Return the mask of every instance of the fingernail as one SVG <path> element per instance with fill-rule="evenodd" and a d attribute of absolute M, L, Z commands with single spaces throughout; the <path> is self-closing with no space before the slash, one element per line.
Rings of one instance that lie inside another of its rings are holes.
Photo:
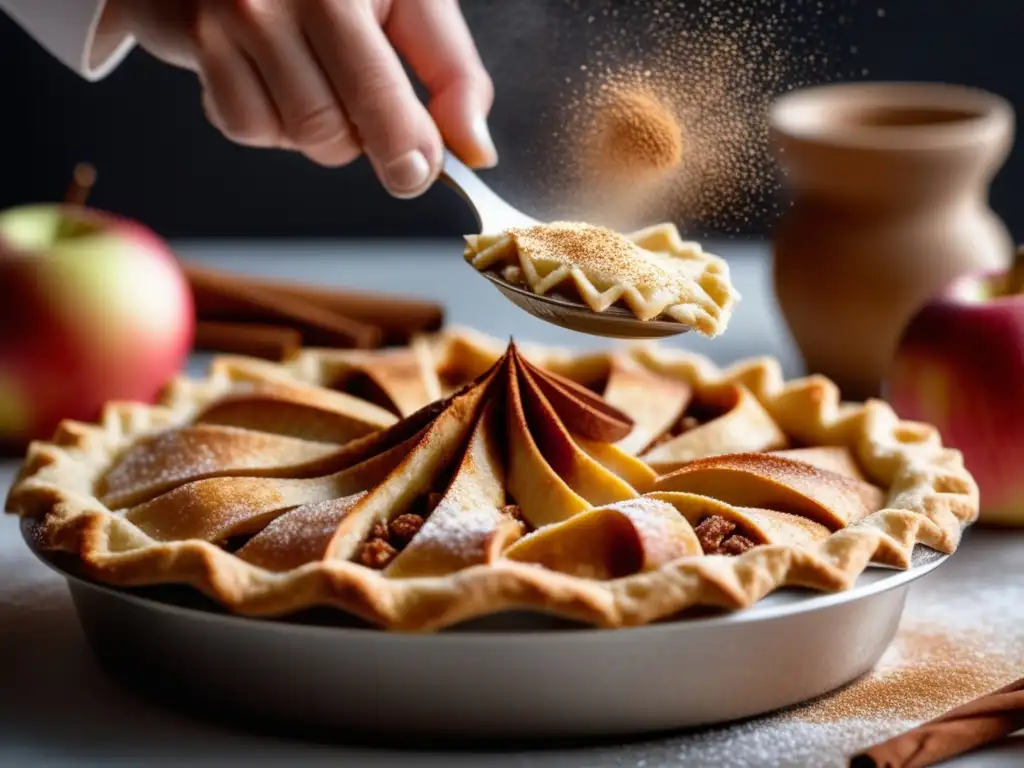
<path fill-rule="evenodd" d="M 384 173 L 387 187 L 393 194 L 401 196 L 414 194 L 418 192 L 428 183 L 431 173 L 430 166 L 424 154 L 418 150 L 412 150 L 384 165 Z"/>
<path fill-rule="evenodd" d="M 486 117 L 482 115 L 478 115 L 473 119 L 471 128 L 474 139 L 478 146 L 482 154 L 482 161 L 478 166 L 482 168 L 492 168 L 497 165 L 498 161 L 497 151 L 490 133 Z"/>

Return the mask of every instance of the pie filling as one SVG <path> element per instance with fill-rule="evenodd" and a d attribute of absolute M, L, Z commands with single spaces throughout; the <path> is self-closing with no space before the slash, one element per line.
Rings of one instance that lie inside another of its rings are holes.
<path fill-rule="evenodd" d="M 368 539 L 362 544 L 358 552 L 357 561 L 366 567 L 381 570 L 391 563 L 395 556 L 409 543 L 425 522 L 425 517 L 407 512 L 392 520 L 389 524 L 379 523 L 375 524 Z"/>
<path fill-rule="evenodd" d="M 411 544 L 443 497 L 443 493 L 433 492 L 425 497 L 421 497 L 413 507 L 414 511 L 410 511 L 400 514 L 388 523 L 375 523 L 372 528 L 368 537 L 359 547 L 354 558 L 355 562 L 375 570 L 383 570 L 392 563 L 396 556 L 403 551 Z M 530 529 L 523 519 L 518 507 L 511 503 L 503 506 L 500 510 L 501 514 L 517 524 L 525 532 Z"/>
<path fill-rule="evenodd" d="M 730 410 L 729 406 L 720 402 L 712 402 L 697 397 L 692 400 L 683 413 L 670 428 L 654 439 L 640 452 L 641 456 L 649 453 L 658 447 L 667 443 L 677 437 L 709 423 L 725 415 Z"/>
<path fill-rule="evenodd" d="M 704 554 L 709 555 L 740 555 L 758 545 L 753 539 L 746 535 L 741 527 L 719 515 L 709 515 L 701 520 L 694 528 Z"/>
<path fill-rule="evenodd" d="M 696 460 L 717 455 L 775 451 L 791 447 L 790 439 L 749 389 L 739 383 L 723 383 L 695 388 L 692 398 L 687 402 L 679 417 L 637 454 L 660 474 L 668 474 Z"/>
<path fill-rule="evenodd" d="M 345 376 L 341 377 L 330 385 L 330 388 L 370 402 L 396 415 L 401 415 L 401 412 L 385 388 L 368 373 L 364 371 L 356 370 Z"/>

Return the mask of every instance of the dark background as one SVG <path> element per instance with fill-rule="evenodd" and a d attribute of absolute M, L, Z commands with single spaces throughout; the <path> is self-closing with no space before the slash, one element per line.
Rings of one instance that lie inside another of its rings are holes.
<path fill-rule="evenodd" d="M 138 49 L 105 81 L 90 85 L 55 61 L 0 13 L 0 70 L 4 73 L 0 112 L 0 207 L 62 196 L 75 162 L 88 159 L 97 165 L 101 175 L 91 203 L 143 220 L 168 237 L 291 237 L 448 236 L 469 230 L 473 222 L 455 197 L 441 185 L 416 201 L 393 201 L 376 184 L 365 161 L 341 170 L 321 169 L 295 155 L 234 147 L 204 122 L 195 77 L 157 62 Z M 794 52 L 811 42 L 830 52 L 825 65 L 821 56 L 800 82 L 845 79 L 945 81 L 973 85 L 1000 93 L 1018 107 L 1024 100 L 1020 55 L 1024 26 L 1024 3 L 1017 0 L 891 0 L 871 3 L 860 0 L 776 0 L 735 0 L 767 16 L 788 5 Z M 584 19 L 593 8 L 618 6 L 621 20 L 644 13 L 644 2 L 588 2 L 584 0 L 464 0 L 463 7 L 499 93 L 491 122 L 503 164 L 488 176 L 496 188 L 526 208 L 544 183 L 545 107 L 558 100 L 556 84 L 585 61 L 588 38 L 603 33 Z M 1020 241 L 1024 234 L 1024 151 L 1019 146 L 992 188 L 992 201 Z M 770 230 L 773 216 L 765 214 L 738 228 L 725 226 L 729 234 L 758 235 Z M 801 30 L 818 5 L 824 8 L 814 25 Z M 658 5 L 694 6 L 697 0 Z"/>

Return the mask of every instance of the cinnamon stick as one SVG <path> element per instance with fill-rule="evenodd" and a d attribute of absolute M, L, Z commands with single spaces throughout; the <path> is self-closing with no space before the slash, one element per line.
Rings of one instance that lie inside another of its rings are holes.
<path fill-rule="evenodd" d="M 1024 729 L 1024 677 L 1006 687 L 961 706 L 912 730 L 872 747 L 851 759 L 849 768 L 924 768 L 967 752 Z"/>
<path fill-rule="evenodd" d="M 443 307 L 433 302 L 386 294 L 338 289 L 328 289 L 296 283 L 278 283 L 275 289 L 281 294 L 310 301 L 323 308 L 338 312 L 349 318 L 376 326 L 383 332 L 387 343 L 401 344 L 417 333 L 435 331 L 442 327 L 444 316 Z"/>
<path fill-rule="evenodd" d="M 404 344 L 415 334 L 440 329 L 444 319 L 443 308 L 435 302 L 407 297 L 338 288 L 328 288 L 301 283 L 267 278 L 256 278 L 217 270 L 191 263 L 184 263 L 185 272 L 197 293 L 197 309 L 201 317 L 213 320 L 248 322 L 273 321 L 267 316 L 265 307 L 254 309 L 250 304 L 238 302 L 235 297 L 239 291 L 267 290 L 286 301 L 297 301 L 346 319 L 378 329 L 383 343 Z"/>
<path fill-rule="evenodd" d="M 282 295 L 272 288 L 254 284 L 242 278 L 227 278 L 218 272 L 190 266 L 186 269 L 196 306 L 197 317 L 203 320 L 240 323 L 254 323 L 292 327 L 301 334 L 304 343 L 315 346 L 374 348 L 381 344 L 383 334 L 377 327 L 351 319 L 298 298 Z"/>
<path fill-rule="evenodd" d="M 284 360 L 297 352 L 302 346 L 302 335 L 293 328 L 261 324 L 226 323 L 207 321 L 199 321 L 196 326 L 194 346 L 197 349 L 257 357 L 277 362 Z"/>

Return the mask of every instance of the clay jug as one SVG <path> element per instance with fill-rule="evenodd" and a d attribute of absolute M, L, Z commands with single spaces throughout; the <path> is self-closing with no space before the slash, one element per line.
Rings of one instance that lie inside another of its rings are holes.
<path fill-rule="evenodd" d="M 1006 268 L 1015 250 L 1009 232 L 988 205 L 988 186 L 1010 151 L 1014 126 L 1013 108 L 1002 98 L 972 88 L 928 83 L 862 83 L 822 86 L 793 92 L 780 98 L 771 109 L 771 129 L 793 203 L 776 230 L 774 249 L 774 284 L 781 310 L 809 371 L 823 373 L 840 385 L 845 397 L 859 399 L 878 395 L 900 334 L 914 310 L 956 275 L 969 271 Z"/>

